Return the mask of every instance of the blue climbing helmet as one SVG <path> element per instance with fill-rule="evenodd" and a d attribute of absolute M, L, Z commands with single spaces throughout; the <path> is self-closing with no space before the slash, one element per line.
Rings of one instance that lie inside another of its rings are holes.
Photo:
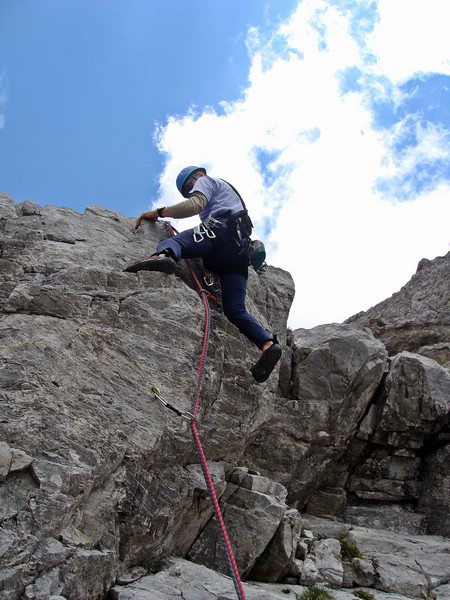
<path fill-rule="evenodd" d="M 202 167 L 194 166 L 189 166 L 182 169 L 178 175 L 176 181 L 176 186 L 179 191 L 184 197 L 188 197 L 188 194 L 183 192 L 184 185 L 189 177 L 194 173 L 198 171 L 202 171 L 206 176 L 206 169 Z"/>

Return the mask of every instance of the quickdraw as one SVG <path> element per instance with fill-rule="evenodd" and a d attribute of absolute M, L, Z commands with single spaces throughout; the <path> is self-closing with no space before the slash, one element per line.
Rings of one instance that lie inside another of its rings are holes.
<path fill-rule="evenodd" d="M 174 412 L 179 416 L 189 421 L 195 417 L 190 412 L 186 411 L 182 411 L 175 407 L 171 404 L 161 395 L 159 389 L 155 386 L 151 386 L 151 390 L 157 399 L 166 407 Z"/>

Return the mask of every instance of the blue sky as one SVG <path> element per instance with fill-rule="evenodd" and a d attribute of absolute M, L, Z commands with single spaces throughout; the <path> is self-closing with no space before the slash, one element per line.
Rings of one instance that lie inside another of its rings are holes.
<path fill-rule="evenodd" d="M 132 217 L 147 206 L 158 190 L 158 177 L 165 161 L 153 142 L 155 123 L 165 124 L 169 115 L 183 115 L 192 107 L 216 106 L 223 100 L 230 101 L 240 96 L 247 82 L 250 60 L 246 48 L 247 28 L 252 25 L 270 29 L 296 5 L 293 0 L 278 0 L 267 4 L 257 0 L 72 0 L 0 0 L 0 66 L 3 124 L 0 134 L 1 186 L 17 203 L 28 197 L 41 204 L 65 205 L 83 211 L 86 206 L 97 203 Z"/>
<path fill-rule="evenodd" d="M 243 194 L 256 226 L 256 235 L 265 241 L 270 264 L 290 271 L 298 288 L 289 323 L 294 328 L 342 320 L 388 297 L 408 281 L 420 259 L 446 254 L 450 246 L 450 37 L 447 30 L 448 0 L 0 0 L 0 189 L 18 203 L 28 198 L 40 204 L 67 206 L 81 212 L 94 203 L 132 217 L 153 206 L 179 202 L 173 179 L 185 164 L 204 164 L 211 174 L 230 180 Z M 179 230 L 192 225 L 188 220 L 175 224 Z"/>

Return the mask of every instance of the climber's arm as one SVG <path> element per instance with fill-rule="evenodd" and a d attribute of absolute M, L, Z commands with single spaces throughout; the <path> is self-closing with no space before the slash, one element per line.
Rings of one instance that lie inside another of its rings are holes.
<path fill-rule="evenodd" d="M 135 228 L 138 228 L 143 220 L 149 220 L 156 221 L 160 217 L 185 218 L 198 215 L 207 203 L 207 198 L 200 192 L 196 192 L 187 199 L 181 202 L 171 206 L 145 212 L 140 215 L 136 221 Z"/>

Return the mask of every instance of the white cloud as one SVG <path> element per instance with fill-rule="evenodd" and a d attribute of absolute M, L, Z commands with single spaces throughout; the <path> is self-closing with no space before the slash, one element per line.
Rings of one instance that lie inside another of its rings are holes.
<path fill-rule="evenodd" d="M 378 67 L 390 80 L 401 82 L 417 73 L 424 72 L 435 72 L 450 74 L 450 37 L 448 31 L 448 0 L 378 0 L 378 9 L 381 16 L 369 41 L 371 47 L 378 59 Z"/>
<path fill-rule="evenodd" d="M 396 164 L 391 155 L 391 135 L 373 129 L 368 95 L 378 93 L 372 85 L 343 95 L 339 88 L 340 74 L 344 69 L 356 67 L 364 74 L 376 73 L 399 80 L 414 72 L 413 58 L 403 56 L 412 45 L 422 11 L 431 11 L 435 20 L 444 22 L 443 1 L 379 0 L 380 19 L 374 34 L 366 35 L 364 29 L 355 34 L 352 12 L 336 9 L 336 2 L 304 0 L 290 20 L 277 31 L 277 44 L 252 30 L 249 45 L 252 58 L 249 86 L 242 101 L 223 105 L 220 115 L 209 109 L 201 114 L 172 119 L 159 132 L 159 147 L 167 156 L 167 166 L 162 178 L 162 200 L 164 204 L 174 203 L 173 180 L 178 170 L 188 164 L 204 164 L 211 175 L 231 180 L 244 197 L 256 226 L 256 234 L 261 236 L 268 220 L 273 228 L 265 238 L 269 263 L 287 270 L 293 275 L 297 290 L 289 324 L 295 328 L 342 320 L 377 303 L 400 289 L 413 274 L 419 260 L 444 254 L 448 251 L 449 186 L 443 183 L 433 191 L 421 194 L 411 202 L 398 202 L 397 197 L 385 198 L 375 191 L 378 179 L 400 173 L 417 159 L 449 151 L 443 145 L 444 136 L 434 127 L 418 129 L 420 136 L 418 148 Z M 261 149 L 277 157 L 267 167 L 273 181 L 266 188 L 257 158 Z M 434 51 L 419 64 L 428 69 L 445 66 L 445 49 L 440 53 L 433 41 Z M 404 43 L 399 49 L 393 45 L 392 32 L 398 30 Z M 389 9 L 389 4 L 403 4 L 403 14 Z M 421 37 L 433 34 L 424 26 Z M 426 24 L 433 18 L 426 15 Z M 183 229 L 191 224 L 182 222 Z"/>
<path fill-rule="evenodd" d="M 385 179 L 383 183 L 386 190 L 390 190 L 390 194 L 402 199 L 415 198 L 417 194 L 417 185 L 433 179 L 430 173 L 435 170 L 434 180 L 440 178 L 440 165 L 448 165 L 450 157 L 450 134 L 441 123 L 436 124 L 428 122 L 424 126 L 420 119 L 413 115 L 409 115 L 401 120 L 384 135 L 384 144 L 387 150 L 383 163 Z M 394 152 L 393 147 L 404 136 L 412 133 L 418 144 L 407 146 L 399 152 Z M 421 182 L 421 169 L 425 169 L 427 181 Z"/>

